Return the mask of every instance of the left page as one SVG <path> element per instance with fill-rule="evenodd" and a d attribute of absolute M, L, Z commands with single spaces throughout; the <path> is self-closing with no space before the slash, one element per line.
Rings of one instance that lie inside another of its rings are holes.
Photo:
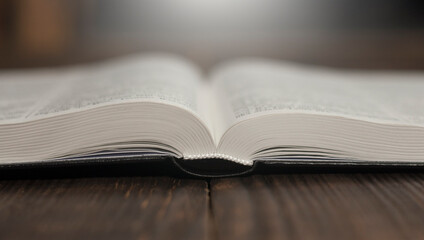
<path fill-rule="evenodd" d="M 174 56 L 159 54 L 143 54 L 92 64 L 61 69 L 32 70 L 16 72 L 5 72 L 0 74 L 0 163 L 27 162 L 91 156 L 97 157 L 106 152 L 108 157 L 116 153 L 136 155 L 142 153 L 168 153 L 173 156 L 182 157 L 190 156 L 195 159 L 205 153 L 212 153 L 215 149 L 211 134 L 208 110 L 203 100 L 205 89 L 200 71 L 188 61 Z"/>
<path fill-rule="evenodd" d="M 142 56 L 133 56 L 101 63 L 55 70 L 24 70 L 20 72 L 7 72 L 0 75 L 0 124 L 29 121 L 67 113 L 74 112 L 109 104 L 142 101 L 157 101 L 182 107 L 204 118 L 203 110 L 199 105 L 200 72 L 189 63 L 177 58 L 166 55 L 144 55 Z"/>

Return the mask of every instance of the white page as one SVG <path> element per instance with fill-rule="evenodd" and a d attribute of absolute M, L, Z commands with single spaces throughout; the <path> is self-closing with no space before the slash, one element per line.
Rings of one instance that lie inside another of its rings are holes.
<path fill-rule="evenodd" d="M 26 70 L 18 72 L 3 72 L 0 76 L 0 123 L 25 121 L 47 101 L 53 95 L 51 94 L 61 88 L 61 84 L 70 80 L 67 71 L 62 71 L 58 73 L 54 71 L 44 70 Z M 58 81 L 58 76 L 60 76 L 62 81 Z"/>
<path fill-rule="evenodd" d="M 42 71 L 30 71 L 24 74 L 20 73 L 14 73 L 0 75 L 0 123 L 6 123 L 33 120 L 96 107 L 108 104 L 144 101 L 156 101 L 179 106 L 203 117 L 203 109 L 199 108 L 198 93 L 200 82 L 200 75 L 198 70 L 185 60 L 165 55 L 145 55 L 141 56 L 133 56 L 85 67 L 76 67 L 60 70 Z"/>
<path fill-rule="evenodd" d="M 274 113 L 310 113 L 345 117 L 381 123 L 416 125 L 424 125 L 424 74 L 406 74 L 382 72 L 378 73 L 374 72 L 337 71 L 314 67 L 304 67 L 299 65 L 260 60 L 246 60 L 225 65 L 217 70 L 213 76 L 216 94 L 222 108 L 222 114 L 225 118 L 225 125 L 218 131 L 222 134 L 225 130 L 237 122 L 255 116 Z"/>

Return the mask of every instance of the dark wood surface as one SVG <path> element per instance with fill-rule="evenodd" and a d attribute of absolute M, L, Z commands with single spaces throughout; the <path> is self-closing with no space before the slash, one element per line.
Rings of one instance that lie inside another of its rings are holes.
<path fill-rule="evenodd" d="M 204 181 L 175 179 L 164 177 L 146 178 L 109 178 L 38 180 L 0 181 L 0 239 L 206 239 L 208 235 L 209 219 L 208 184 Z"/>
<path fill-rule="evenodd" d="M 212 208 L 218 239 L 424 239 L 424 174 L 310 174 L 306 175 L 254 176 L 249 178 L 227 179 L 212 181 L 211 196 Z"/>
<path fill-rule="evenodd" d="M 24 180 L 0 180 L 0 239 L 420 239 L 424 238 L 424 173 L 396 174 L 368 173 L 370 174 L 290 174 L 204 180 L 180 179 L 165 177 L 126 177 Z"/>

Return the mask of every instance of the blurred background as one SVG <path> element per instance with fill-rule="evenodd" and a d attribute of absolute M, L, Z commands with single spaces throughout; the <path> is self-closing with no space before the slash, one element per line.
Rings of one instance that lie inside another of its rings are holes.
<path fill-rule="evenodd" d="M 19 0 L 0 0 L 0 68 L 20 68 L 65 65 L 98 60 L 134 52 L 157 51 L 177 53 L 187 57 L 207 70 L 216 63 L 227 59 L 248 56 L 268 57 L 308 63 L 351 68 L 369 68 L 424 69 L 424 1 L 386 0 L 203 0 Z"/>

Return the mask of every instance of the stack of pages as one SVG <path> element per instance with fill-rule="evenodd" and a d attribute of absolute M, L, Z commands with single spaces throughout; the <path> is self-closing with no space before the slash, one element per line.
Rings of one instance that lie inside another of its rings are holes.
<path fill-rule="evenodd" d="M 419 72 L 353 71 L 341 70 L 260 59 L 243 59 L 222 64 L 205 75 L 192 63 L 176 56 L 160 54 L 147 54 L 126 57 L 93 64 L 57 69 L 3 71 L 0 75 L 0 165 L 6 166 L 77 161 L 83 163 L 101 159 L 105 161 L 133 158 L 139 161 L 157 156 L 167 156 L 188 161 L 222 159 L 249 166 L 257 162 L 281 162 L 302 163 L 306 162 L 337 163 L 424 164 L 424 74 Z"/>

